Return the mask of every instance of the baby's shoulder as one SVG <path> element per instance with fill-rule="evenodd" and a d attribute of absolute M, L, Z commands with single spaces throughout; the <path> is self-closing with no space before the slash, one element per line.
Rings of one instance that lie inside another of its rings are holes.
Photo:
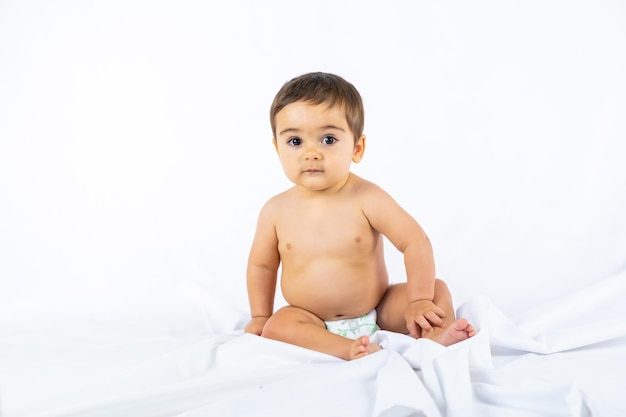
<path fill-rule="evenodd" d="M 279 211 L 284 207 L 290 204 L 290 200 L 294 197 L 291 196 L 290 190 L 288 190 L 275 195 L 268 200 L 266 202 L 263 207 L 262 211 L 271 212 L 275 212 Z"/>
<path fill-rule="evenodd" d="M 382 196 L 388 195 L 381 187 L 374 183 L 356 175 L 352 174 L 353 178 L 352 192 L 359 195 L 363 196 L 367 198 L 379 198 Z"/>
<path fill-rule="evenodd" d="M 353 196 L 352 200 L 358 202 L 360 208 L 365 216 L 368 217 L 377 215 L 381 213 L 386 213 L 388 209 L 396 205 L 397 204 L 391 195 L 380 186 L 370 181 L 357 177 L 355 180 L 353 188 Z"/>

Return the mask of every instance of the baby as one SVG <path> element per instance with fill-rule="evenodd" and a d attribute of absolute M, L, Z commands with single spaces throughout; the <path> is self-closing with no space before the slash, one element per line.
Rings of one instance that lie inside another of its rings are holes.
<path fill-rule="evenodd" d="M 294 186 L 270 199 L 261 210 L 248 262 L 247 283 L 252 318 L 244 331 L 336 356 L 347 360 L 361 357 L 381 349 L 379 345 L 371 342 L 369 336 L 379 329 L 411 334 L 414 338 L 425 337 L 447 346 L 475 335 L 474 327 L 463 318 L 456 320 L 450 292 L 444 282 L 436 279 L 432 247 L 420 225 L 381 188 L 350 172 L 351 164 L 362 161 L 367 140 L 363 134 L 364 112 L 360 95 L 353 85 L 337 75 L 325 73 L 309 73 L 291 80 L 280 89 L 272 104 L 270 114 L 274 146 L 286 175 Z M 390 286 L 383 253 L 383 235 L 404 255 L 407 282 Z M 278 268 L 282 264 L 281 289 L 288 306 L 273 312 Z"/>

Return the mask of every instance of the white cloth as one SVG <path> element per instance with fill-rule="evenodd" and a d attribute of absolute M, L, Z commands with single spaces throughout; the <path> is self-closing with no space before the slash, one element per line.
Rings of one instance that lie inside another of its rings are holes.
<path fill-rule="evenodd" d="M 391 332 L 379 331 L 373 336 L 384 349 L 362 359 L 348 361 L 288 344 L 248 334 L 214 335 L 199 339 L 155 340 L 140 346 L 136 343 L 127 345 L 47 347 L 40 345 L 0 344 L 0 386 L 2 390 L 2 415 L 8 417 L 149 417 L 166 416 L 191 417 L 211 415 L 236 416 L 394 416 L 467 417 L 526 417 L 544 415 L 571 417 L 610 417 L 626 411 L 619 397 L 625 389 L 626 324 L 622 319 L 626 308 L 622 301 L 626 291 L 626 271 L 583 292 L 550 305 L 538 313 L 545 321 L 531 317 L 524 323 L 514 323 L 486 298 L 475 298 L 461 306 L 457 314 L 473 323 L 478 332 L 476 336 L 449 347 Z M 615 316 L 607 317 L 602 327 L 612 331 L 596 332 L 586 331 L 586 322 L 569 320 L 561 311 L 561 306 L 588 299 L 588 294 L 603 300 L 602 308 L 594 307 L 588 314 L 610 310 Z M 118 368 L 111 373 L 111 364 Z"/>

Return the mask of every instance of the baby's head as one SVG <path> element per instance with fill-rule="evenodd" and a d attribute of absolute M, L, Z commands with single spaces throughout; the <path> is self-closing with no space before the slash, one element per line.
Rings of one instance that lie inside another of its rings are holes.
<path fill-rule="evenodd" d="M 276 95 L 270 109 L 270 119 L 273 137 L 276 137 L 276 116 L 278 112 L 288 105 L 297 102 L 303 102 L 314 105 L 325 104 L 329 107 L 340 106 L 344 111 L 346 120 L 352 131 L 356 143 L 363 133 L 364 123 L 364 110 L 361 96 L 354 86 L 339 76 L 329 73 L 315 72 L 299 76 L 285 83 Z"/>

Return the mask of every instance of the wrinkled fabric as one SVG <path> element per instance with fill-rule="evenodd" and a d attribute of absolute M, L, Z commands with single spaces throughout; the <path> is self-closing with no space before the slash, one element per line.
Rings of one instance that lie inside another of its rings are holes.
<path fill-rule="evenodd" d="M 68 366 L 101 367 L 102 356 L 110 355 L 109 362 L 131 360 L 134 365 L 98 381 L 77 380 L 71 389 L 46 397 L 44 381 L 52 386 L 55 380 L 42 381 L 31 391 L 3 390 L 3 417 L 38 416 L 42 417 L 165 416 L 336 416 L 481 416 L 485 417 L 552 416 L 574 417 L 615 415 L 624 409 L 615 393 L 625 390 L 623 356 L 626 352 L 626 327 L 618 315 L 606 318 L 602 325 L 591 328 L 585 320 L 571 320 L 563 309 L 588 299 L 589 294 L 603 299 L 603 305 L 589 305 L 580 315 L 592 315 L 605 308 L 624 313 L 620 302 L 626 294 L 626 281 L 624 272 L 593 287 L 547 305 L 522 322 L 514 323 L 485 297 L 474 298 L 460 307 L 457 314 L 469 319 L 478 331 L 477 336 L 449 347 L 424 339 L 416 340 L 401 334 L 379 331 L 372 337 L 384 350 L 358 360 L 344 361 L 328 355 L 248 334 L 214 335 L 197 340 L 158 341 L 136 347 L 133 356 L 129 352 L 131 346 L 100 347 L 97 355 L 75 346 Z M 23 361 L 31 353 L 41 358 L 42 351 L 20 350 Z M 145 360 L 136 359 L 143 349 L 146 353 Z M 10 384 L 10 378 L 4 376 L 3 385 Z M 17 394 L 21 401 L 8 397 Z M 1 352 L 10 352 L 6 345 Z"/>

